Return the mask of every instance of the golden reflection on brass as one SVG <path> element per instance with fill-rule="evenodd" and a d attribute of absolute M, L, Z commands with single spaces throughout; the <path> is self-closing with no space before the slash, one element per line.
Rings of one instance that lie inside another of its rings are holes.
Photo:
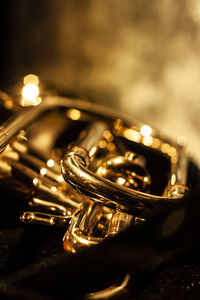
<path fill-rule="evenodd" d="M 120 284 L 113 285 L 107 288 L 107 289 L 92 293 L 89 293 L 87 296 L 88 299 L 107 299 L 117 294 L 121 291 L 125 289 L 127 287 L 130 280 L 130 276 L 131 275 L 127 274 L 120 283 Z"/>
<path fill-rule="evenodd" d="M 67 112 L 67 116 L 73 120 L 78 120 L 80 118 L 81 114 L 79 110 L 75 109 L 69 109 Z"/>
<path fill-rule="evenodd" d="M 124 137 L 127 138 L 127 139 L 132 141 L 137 142 L 139 143 L 142 137 L 141 136 L 140 132 L 137 131 L 132 129 L 125 129 L 123 133 Z"/>
<path fill-rule="evenodd" d="M 32 212 L 24 212 L 21 216 L 20 218 L 22 222 L 39 224 L 43 225 L 58 226 L 66 226 L 68 223 L 69 216 L 59 216 L 42 213 Z"/>
<path fill-rule="evenodd" d="M 110 180 L 122 186 L 125 186 L 134 189 L 138 190 L 149 191 L 151 181 L 148 173 L 143 167 L 133 160 L 128 159 L 122 156 L 118 156 L 116 157 L 110 158 L 101 165 L 97 170 L 97 175 Z"/>
<path fill-rule="evenodd" d="M 107 142 L 105 140 L 101 140 L 101 142 L 100 140 L 98 146 L 101 148 L 106 148 L 107 146 Z"/>
<path fill-rule="evenodd" d="M 153 143 L 153 138 L 150 136 L 144 136 L 143 139 L 143 144 L 146 146 L 151 146 Z"/>
<path fill-rule="evenodd" d="M 159 149 L 160 147 L 161 141 L 157 138 L 153 138 L 152 145 L 151 143 L 152 148 Z"/>
<path fill-rule="evenodd" d="M 107 142 L 112 142 L 114 138 L 111 132 L 112 131 L 107 130 L 104 132 L 104 136 Z"/>
<path fill-rule="evenodd" d="M 159 133 L 154 130 L 148 125 L 136 126 L 128 128 L 124 125 L 123 121 L 118 119 L 115 123 L 115 131 L 116 135 L 124 137 L 136 143 L 140 143 L 151 148 L 156 149 L 165 155 L 169 157 L 171 164 L 171 171 L 168 187 L 168 191 L 173 190 L 173 197 L 177 198 L 184 196 L 184 192 L 178 192 L 182 189 L 178 188 L 178 185 L 186 186 L 187 178 L 186 180 L 187 166 L 187 157 L 184 152 L 183 145 L 181 145 L 181 140 L 185 141 L 184 137 L 179 139 L 179 145 L 174 143 L 169 142 L 167 139 L 163 139 L 159 134 Z M 178 174 L 182 174 L 182 178 L 176 175 Z M 166 189 L 163 195 L 167 196 Z M 172 197 L 171 191 L 169 193 L 169 197 Z M 169 187 L 170 183 L 172 187 Z M 182 190 L 187 190 L 183 188 Z M 141 134 L 143 137 L 142 139 Z"/>

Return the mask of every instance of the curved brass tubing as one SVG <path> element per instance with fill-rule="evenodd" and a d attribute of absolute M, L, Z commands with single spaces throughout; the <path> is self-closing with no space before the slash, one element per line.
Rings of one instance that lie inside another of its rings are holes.
<path fill-rule="evenodd" d="M 39 105 L 25 108 L 13 114 L 11 118 L 0 126 L 0 152 L 4 151 L 9 144 L 24 129 L 46 113 L 56 110 L 62 110 L 69 118 L 74 110 L 79 115 L 86 114 L 87 126 L 81 133 L 79 139 L 66 147 L 65 154 L 61 162 L 62 175 L 58 166 L 59 160 L 55 162 L 54 168 L 48 167 L 47 161 L 44 162 L 30 153 L 22 152 L 11 143 L 11 152 L 8 148 L 1 156 L 0 174 L 2 178 L 18 180 L 24 189 L 23 181 L 25 177 L 29 183 L 26 190 L 32 207 L 46 209 L 51 213 L 26 212 L 21 216 L 21 221 L 50 225 L 65 226 L 69 225 L 63 243 L 65 250 L 75 252 L 82 246 L 88 246 L 97 244 L 104 238 L 117 233 L 125 229 L 131 224 L 136 224 L 152 217 L 167 207 L 183 200 L 188 189 L 187 185 L 187 167 L 188 159 L 182 147 L 171 141 L 162 137 L 160 133 L 149 126 L 131 118 L 124 114 L 120 114 L 112 109 L 106 108 L 94 103 L 57 96 L 44 97 Z M 108 151 L 107 156 L 100 166 L 92 167 L 93 161 L 98 157 L 99 145 L 105 143 L 110 144 L 106 139 L 106 131 L 114 140 L 120 138 L 156 151 L 170 161 L 170 173 L 164 190 L 161 195 L 150 194 L 148 188 L 150 184 L 150 176 L 143 163 L 144 157 L 136 157 L 131 151 L 126 157 L 119 154 L 120 151 Z M 88 294 L 89 299 L 96 299 L 113 295 L 128 285 L 130 275 L 128 274 L 121 280 L 120 285 L 115 284 L 106 290 Z M 66 182 L 80 193 L 72 192 Z M 134 172 L 136 165 L 140 173 Z M 135 182 L 139 180 L 140 188 Z M 113 177 L 112 171 L 118 175 Z M 104 177 L 104 171 L 108 173 Z"/>
<path fill-rule="evenodd" d="M 168 186 L 163 195 L 160 196 L 154 195 L 133 189 L 125 186 L 121 186 L 118 184 L 100 176 L 88 169 L 88 167 L 90 160 L 90 152 L 94 153 L 93 149 L 96 149 L 99 140 L 99 136 L 103 136 L 103 130 L 106 131 L 106 124 L 99 123 L 99 122 L 94 125 L 96 134 L 92 135 L 93 139 L 90 138 L 90 143 L 87 143 L 88 138 L 87 136 L 76 144 L 64 157 L 61 162 L 62 172 L 65 180 L 81 193 L 86 196 L 109 207 L 118 209 L 118 210 L 132 214 L 142 218 L 148 218 L 164 208 L 168 205 L 173 205 L 184 197 L 185 193 L 188 189 L 186 185 L 187 162 L 187 158 L 182 149 L 168 143 L 159 139 L 159 142 L 164 144 L 166 148 L 168 147 L 169 149 L 167 154 L 171 162 L 171 172 Z M 90 131 L 90 125 L 86 130 L 89 137 L 91 136 Z M 172 153 L 170 156 L 170 150 Z"/>
<path fill-rule="evenodd" d="M 68 154 L 63 158 L 62 163 L 62 169 L 63 175 L 67 182 L 69 183 L 84 195 L 109 207 L 113 207 L 125 212 L 133 213 L 139 217 L 143 218 L 147 218 L 155 214 L 167 205 L 174 205 L 176 201 L 178 201 L 183 198 L 184 194 L 182 193 L 178 193 L 174 196 L 170 197 L 152 195 L 124 187 L 112 182 L 97 175 L 92 172 L 86 168 L 84 158 L 80 156 L 80 150 L 78 155 L 75 151 Z M 180 187 L 189 190 L 182 185 L 178 186 L 177 185 L 173 188 Z"/>
<path fill-rule="evenodd" d="M 64 178 L 74 187 L 87 196 L 110 207 L 114 207 L 122 211 L 135 214 L 141 217 L 148 217 L 155 213 L 167 205 L 171 205 L 183 198 L 185 193 L 189 189 L 186 187 L 187 173 L 187 157 L 181 147 L 174 143 L 162 138 L 158 131 L 152 130 L 152 134 L 147 136 L 142 132 L 141 128 L 148 126 L 123 115 L 119 117 L 118 113 L 111 109 L 106 109 L 99 105 L 92 103 L 86 101 L 54 96 L 49 96 L 44 99 L 42 103 L 37 106 L 33 107 L 24 108 L 20 111 L 16 113 L 7 121 L 2 124 L 0 128 L 0 149 L 2 152 L 14 136 L 15 137 L 21 129 L 23 129 L 30 124 L 40 116 L 46 112 L 56 109 L 71 108 L 80 110 L 89 114 L 93 114 L 110 125 L 103 126 L 105 131 L 107 127 L 114 132 L 116 136 L 121 136 L 134 142 L 143 144 L 145 146 L 155 148 L 155 141 L 159 144 L 157 150 L 168 156 L 171 162 L 171 173 L 169 179 L 169 183 L 164 195 L 158 196 L 149 194 L 118 185 L 95 174 L 86 168 L 87 161 L 90 159 L 88 150 L 83 146 L 74 147 L 70 152 L 65 155 L 61 163 Z M 91 149 L 94 145 L 90 145 Z"/>

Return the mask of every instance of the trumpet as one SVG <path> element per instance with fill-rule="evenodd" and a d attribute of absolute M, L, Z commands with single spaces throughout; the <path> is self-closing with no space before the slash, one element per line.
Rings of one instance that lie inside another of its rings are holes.
<path fill-rule="evenodd" d="M 33 83 L 27 83 L 24 88 L 22 96 L 13 98 L 2 92 L 1 96 L 3 109 L 11 116 L 0 126 L 0 183 L 4 188 L 6 192 L 11 193 L 13 197 L 26 199 L 31 210 L 23 212 L 20 218 L 22 222 L 66 227 L 66 232 L 63 238 L 63 246 L 65 250 L 75 253 L 82 247 L 96 245 L 104 239 L 117 234 L 130 226 L 136 226 L 140 223 L 183 201 L 189 189 L 187 175 L 188 159 L 183 146 L 166 138 L 158 131 L 148 125 L 116 111 L 85 100 L 76 99 L 50 94 L 39 97 L 37 91 L 34 95 Z M 119 285 L 113 285 L 109 290 L 88 294 L 88 298 L 94 298 L 112 296 L 128 284 L 130 277 L 128 273 L 121 281 Z M 32 96 L 26 96 L 27 90 L 32 86 Z"/>

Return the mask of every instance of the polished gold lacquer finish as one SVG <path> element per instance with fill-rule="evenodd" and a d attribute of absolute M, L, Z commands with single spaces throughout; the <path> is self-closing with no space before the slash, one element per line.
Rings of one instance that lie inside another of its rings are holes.
<path fill-rule="evenodd" d="M 39 97 L 38 79 L 32 76 L 26 78 L 22 98 L 15 100 L 3 93 L 3 102 L 6 109 L 18 110 L 0 127 L 0 148 L 1 152 L 0 165 L 0 177 L 2 185 L 11 187 L 8 191 L 17 197 L 26 198 L 32 211 L 33 207 L 38 212 L 28 211 L 23 213 L 21 218 L 23 222 L 62 226 L 66 226 L 66 232 L 63 242 L 64 247 L 67 251 L 76 252 L 80 247 L 94 245 L 98 243 L 103 239 L 124 230 L 131 224 L 135 225 L 155 215 L 168 206 L 172 206 L 183 199 L 187 190 L 187 158 L 182 147 L 164 138 L 156 131 L 147 125 L 131 119 L 114 111 L 90 102 L 55 96 Z M 152 180 L 146 161 L 150 158 L 144 154 L 146 150 L 154 151 L 170 162 L 169 175 L 161 194 L 151 194 Z M 103 297 L 108 294 L 112 295 L 121 288 L 115 285 L 100 294 L 91 294 L 90 297 Z M 121 287 L 127 284 L 129 276 L 128 275 L 121 281 Z M 57 146 L 57 142 L 62 134 L 61 145 Z"/>

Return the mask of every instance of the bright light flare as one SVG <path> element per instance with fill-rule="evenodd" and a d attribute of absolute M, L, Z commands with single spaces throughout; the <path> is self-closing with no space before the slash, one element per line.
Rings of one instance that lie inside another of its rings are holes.
<path fill-rule="evenodd" d="M 54 193 L 55 192 L 57 191 L 57 188 L 54 186 L 52 186 L 51 189 Z"/>
<path fill-rule="evenodd" d="M 40 172 L 41 175 L 45 175 L 47 173 L 47 169 L 46 168 L 42 168 L 40 171 Z"/>
<path fill-rule="evenodd" d="M 54 164 L 54 160 L 50 159 L 47 161 L 47 166 L 49 167 L 53 167 L 55 163 Z"/>
<path fill-rule="evenodd" d="M 36 186 L 37 186 L 39 182 L 38 178 L 34 178 L 33 181 L 33 185 Z"/>
<path fill-rule="evenodd" d="M 27 74 L 29 75 L 25 76 L 23 81 L 25 86 L 26 85 L 32 84 L 37 86 L 39 84 L 39 80 L 38 76 L 37 76 L 33 74 Z"/>
<path fill-rule="evenodd" d="M 120 176 L 117 180 L 117 182 L 120 186 L 121 185 L 125 184 L 126 181 L 127 180 L 121 177 Z"/>
<path fill-rule="evenodd" d="M 72 119 L 73 120 L 79 120 L 81 116 L 81 114 L 79 110 L 75 109 L 69 109 L 67 113 L 68 117 Z"/>
<path fill-rule="evenodd" d="M 141 134 L 146 137 L 151 135 L 152 131 L 152 128 L 151 127 L 147 125 L 143 125 L 140 130 Z"/>
<path fill-rule="evenodd" d="M 34 102 L 36 98 L 37 98 L 39 94 L 39 90 L 37 86 L 33 84 L 29 84 L 25 86 L 24 86 L 22 90 L 22 94 L 23 98 L 27 100 L 32 101 Z"/>
<path fill-rule="evenodd" d="M 20 101 L 20 103 L 23 107 L 30 106 L 35 106 L 40 104 L 42 100 L 41 97 L 38 97 L 39 93 L 39 89 L 38 84 L 39 86 L 39 80 L 38 76 L 32 74 L 28 74 L 30 75 L 25 76 L 23 82 L 24 82 L 24 86 L 22 90 L 22 97 Z"/>

